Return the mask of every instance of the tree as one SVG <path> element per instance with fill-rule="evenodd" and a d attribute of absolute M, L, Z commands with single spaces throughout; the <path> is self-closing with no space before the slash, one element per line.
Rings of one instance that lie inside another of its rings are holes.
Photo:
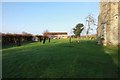
<path fill-rule="evenodd" d="M 80 23 L 76 25 L 74 29 L 73 27 L 73 32 L 77 38 L 79 38 L 82 31 L 83 31 L 84 27 L 85 26 L 81 23 Z M 78 41 L 79 43 L 79 40 Z"/>
<path fill-rule="evenodd" d="M 45 37 L 48 37 L 49 33 L 48 35 L 49 31 L 47 30 L 46 29 L 43 33 L 44 38 Z"/>
<path fill-rule="evenodd" d="M 85 18 L 86 20 L 87 25 L 86 28 L 87 26 L 86 36 L 91 33 L 89 32 L 94 30 L 94 28 L 95 24 L 96 26 L 95 22 L 96 22 L 94 17 L 90 14 Z"/>
<path fill-rule="evenodd" d="M 43 38 L 43 43 L 44 45 L 46 40 L 49 36 L 49 33 L 48 35 L 49 31 L 47 30 L 45 30 L 43 34 L 44 40 Z"/>
<path fill-rule="evenodd" d="M 74 33 L 76 37 L 80 37 L 80 35 L 84 28 L 84 25 L 81 23 L 80 23 L 76 25 L 74 29 L 73 27 L 73 33 Z"/>

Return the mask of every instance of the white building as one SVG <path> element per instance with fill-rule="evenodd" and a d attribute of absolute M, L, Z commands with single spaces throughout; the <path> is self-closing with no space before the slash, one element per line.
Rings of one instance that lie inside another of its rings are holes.
<path fill-rule="evenodd" d="M 68 36 L 67 32 L 48 32 L 48 36 L 51 38 L 56 39 L 65 38 L 69 37 Z"/>

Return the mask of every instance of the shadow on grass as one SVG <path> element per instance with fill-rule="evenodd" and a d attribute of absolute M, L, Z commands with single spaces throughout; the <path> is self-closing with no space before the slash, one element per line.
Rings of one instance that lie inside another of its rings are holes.
<path fill-rule="evenodd" d="M 2 49 L 5 49 L 15 47 L 20 47 L 15 44 L 8 44 L 6 45 L 2 45 Z M 21 46 L 31 43 L 33 43 L 33 41 L 26 41 L 28 42 L 23 42 L 22 41 Z"/>
<path fill-rule="evenodd" d="M 31 45 L 35 45 L 32 47 L 28 47 L 19 49 L 4 51 L 3 54 L 3 78 L 118 78 L 118 67 L 113 60 L 113 55 L 110 54 L 112 54 L 117 55 L 116 51 L 112 51 L 108 49 L 113 49 L 111 48 L 103 47 L 96 44 L 95 41 L 81 41 L 79 44 L 75 42 L 71 43 L 71 44 L 67 42 L 62 43 L 62 42 L 57 44 L 57 42 L 55 43 L 53 42 L 49 44 L 49 43 L 44 44 L 46 45 L 40 45 L 40 43 L 35 43 Z"/>

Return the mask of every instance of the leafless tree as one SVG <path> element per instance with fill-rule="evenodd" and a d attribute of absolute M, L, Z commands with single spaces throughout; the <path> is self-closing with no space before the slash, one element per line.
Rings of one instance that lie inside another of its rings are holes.
<path fill-rule="evenodd" d="M 96 26 L 95 22 L 96 24 L 96 22 L 95 18 L 90 14 L 85 18 L 87 24 L 86 27 L 87 27 L 86 36 L 88 36 L 91 30 L 92 32 L 94 28 L 93 26 Z"/>
<path fill-rule="evenodd" d="M 49 33 L 48 35 L 49 31 L 47 30 L 46 29 L 43 33 L 44 38 L 45 37 L 48 37 Z"/>

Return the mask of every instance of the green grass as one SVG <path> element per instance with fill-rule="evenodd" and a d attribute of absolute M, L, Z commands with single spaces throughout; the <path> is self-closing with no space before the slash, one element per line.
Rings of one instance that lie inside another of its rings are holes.
<path fill-rule="evenodd" d="M 118 76 L 118 62 L 117 48 L 115 47 L 103 47 L 96 44 L 95 41 L 85 40 L 80 40 L 82 41 L 78 44 L 75 40 L 70 44 L 67 39 L 61 39 L 59 40 L 51 40 L 51 43 L 41 44 L 43 43 L 37 42 L 31 43 L 23 45 L 19 47 L 17 47 L 3 48 L 2 55 L 3 65 L 2 63 L 3 73 L 3 78 L 117 78 Z"/>

